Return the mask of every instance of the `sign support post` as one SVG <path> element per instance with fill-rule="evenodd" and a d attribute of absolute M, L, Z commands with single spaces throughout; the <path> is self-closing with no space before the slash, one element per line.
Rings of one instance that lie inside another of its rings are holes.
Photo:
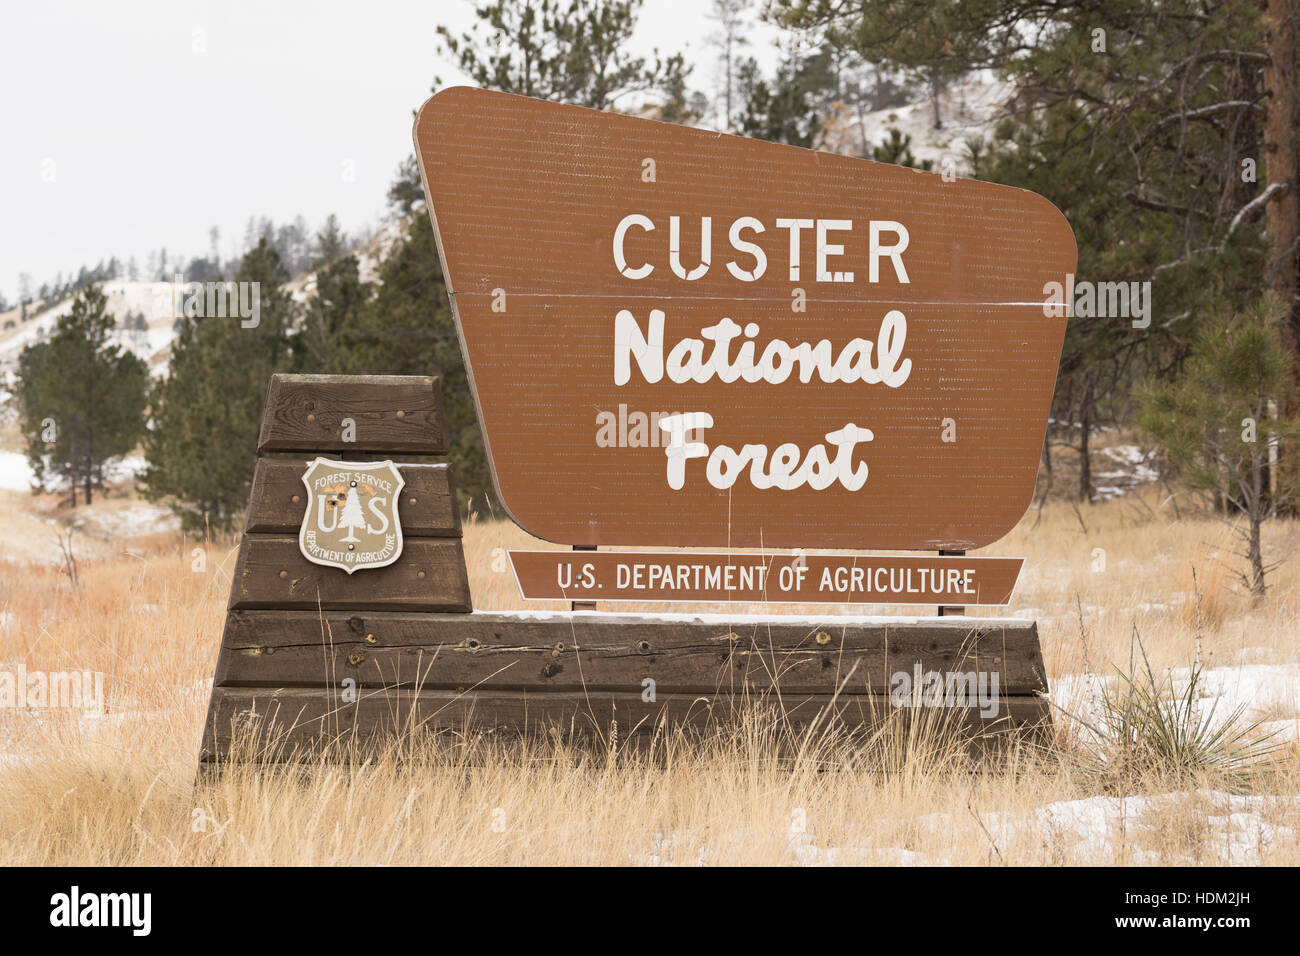
<path fill-rule="evenodd" d="M 940 605 L 937 610 L 938 616 L 965 616 L 965 606 L 950 606 Z M 939 556 L 963 556 L 966 554 L 965 550 L 951 550 L 939 549 Z"/>
<path fill-rule="evenodd" d="M 595 601 L 573 601 L 571 604 L 571 610 L 576 611 L 594 611 L 598 609 Z M 586 551 L 593 552 L 597 550 L 597 546 L 593 545 L 573 545 L 573 551 Z"/>

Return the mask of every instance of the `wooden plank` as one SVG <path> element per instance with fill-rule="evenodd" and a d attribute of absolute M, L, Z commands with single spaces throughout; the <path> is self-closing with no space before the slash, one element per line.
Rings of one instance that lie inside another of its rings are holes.
<path fill-rule="evenodd" d="M 447 464 L 406 464 L 397 468 L 405 481 L 399 506 L 402 531 L 406 538 L 426 536 L 439 537 L 460 537 L 463 531 L 450 468 Z M 245 531 L 259 533 L 298 533 L 306 507 L 306 496 L 302 478 L 309 462 L 277 459 L 259 459 L 255 471 Z"/>
<path fill-rule="evenodd" d="M 724 695 L 658 695 L 655 701 L 645 701 L 641 693 L 529 693 L 422 691 L 399 689 L 363 689 L 350 701 L 341 689 L 287 688 L 215 688 L 200 759 L 210 761 L 228 755 L 234 735 L 245 734 L 246 758 L 255 759 L 269 741 L 276 745 L 262 755 L 283 759 L 292 756 L 286 748 L 351 737 L 359 741 L 418 731 L 506 731 L 520 733 L 543 733 L 557 729 L 565 735 L 608 734 L 616 720 L 620 739 L 653 734 L 662 725 L 701 730 L 760 708 L 793 730 L 836 723 L 853 728 L 875 728 L 894 714 L 900 722 L 924 720 L 932 727 L 945 726 L 965 736 L 1016 732 L 1041 733 L 1050 717 L 1044 700 L 1029 697 L 1005 698 L 998 715 L 985 717 L 975 709 L 891 708 L 886 698 L 857 695 L 788 695 L 746 699 Z"/>
<path fill-rule="evenodd" d="M 258 447 L 259 452 L 332 452 L 437 455 L 447 453 L 447 441 L 442 402 L 436 376 L 367 375 L 363 376 L 273 374 L 264 411 Z M 355 425 L 354 441 L 345 441 L 344 426 L 349 418 Z"/>
<path fill-rule="evenodd" d="M 309 613 L 260 611 L 229 614 L 215 681 L 217 685 L 324 686 L 352 677 L 361 686 L 417 686 L 428 689 L 487 688 L 498 690 L 640 691 L 648 677 L 662 693 L 762 692 L 776 686 L 788 692 L 890 693 L 898 673 L 931 672 L 984 674 L 989 689 L 996 675 L 998 693 L 1018 696 L 1047 690 L 1035 622 L 1015 619 L 950 620 L 827 617 L 819 622 L 790 617 L 707 616 L 696 620 L 624 614 L 529 615 L 481 612 L 468 615 L 423 615 L 351 612 Z"/>
<path fill-rule="evenodd" d="M 375 609 L 419 611 L 469 611 L 472 605 L 460 539 L 416 538 L 406 542 L 402 556 L 393 564 L 379 569 L 360 570 L 354 573 L 310 563 L 301 554 L 296 536 L 245 534 L 234 576 L 229 607 L 233 609 L 275 608 L 301 610 Z"/>

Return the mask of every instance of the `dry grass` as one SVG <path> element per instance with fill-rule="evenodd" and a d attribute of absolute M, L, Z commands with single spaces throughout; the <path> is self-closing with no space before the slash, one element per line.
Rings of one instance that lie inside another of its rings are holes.
<path fill-rule="evenodd" d="M 668 736 L 649 753 L 574 748 L 548 741 L 519 746 L 449 737 L 415 742 L 348 767 L 317 764 L 297 773 L 243 767 L 195 788 L 195 764 L 236 542 L 209 541 L 201 570 L 193 570 L 193 544 L 163 537 L 104 545 L 110 554 L 85 557 L 76 589 L 56 566 L 31 562 L 0 564 L 0 668 L 102 671 L 109 712 L 96 719 L 65 711 L 0 710 L 0 864 L 829 863 L 1073 864 L 1078 863 L 1300 864 L 1300 758 L 1293 745 L 1241 795 L 1212 773 L 1176 782 L 1151 774 L 1106 791 L 1073 759 L 1068 728 L 1055 755 L 1016 749 L 999 761 L 971 764 L 941 732 L 908 741 L 891 732 L 873 740 L 788 740 L 778 723 L 758 719 L 700 742 Z M 1205 517 L 1175 520 L 1154 495 L 1082 509 L 1052 503 L 989 551 L 1028 558 L 1011 611 L 1038 619 L 1051 682 L 1086 687 L 1078 675 L 1130 672 L 1135 625 L 1154 669 L 1186 668 L 1200 657 L 1207 668 L 1298 664 L 1300 558 L 1295 524 L 1274 523 L 1267 531 L 1268 558 L 1282 561 L 1266 601 L 1257 606 L 1214 566 L 1226 557 L 1219 523 Z M 467 555 L 476 606 L 487 609 L 521 606 L 498 548 L 540 545 L 506 522 L 476 520 L 466 528 Z M 0 534 L 21 533 L 27 502 L 17 494 L 0 500 Z M 1261 703 L 1263 717 L 1285 716 L 1295 708 Z M 1201 596 L 1199 618 L 1190 584 L 1192 566 Z M 810 608 L 772 607 L 766 612 L 809 613 Z"/>

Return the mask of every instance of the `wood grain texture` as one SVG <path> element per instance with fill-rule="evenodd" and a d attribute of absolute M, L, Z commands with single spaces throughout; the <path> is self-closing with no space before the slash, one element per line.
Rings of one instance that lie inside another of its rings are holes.
<path fill-rule="evenodd" d="M 451 88 L 434 95 L 418 114 L 414 135 L 499 496 L 514 520 L 536 536 L 570 545 L 962 550 L 991 544 L 1016 524 L 1031 499 L 1066 325 L 1066 316 L 1044 310 L 1045 286 L 1075 272 L 1076 250 L 1069 224 L 1049 201 L 1023 190 L 635 118 L 482 90 Z M 632 361 L 629 381 L 615 385 L 615 317 L 627 309 L 647 339 L 651 310 L 663 310 L 663 355 L 692 339 L 706 357 L 714 348 L 701 335 L 726 319 L 759 327 L 749 344 L 760 357 L 769 342 L 827 344 L 836 356 L 854 339 L 875 343 L 887 313 L 904 312 L 909 377 L 897 387 L 840 378 L 772 381 L 655 377 Z M 728 488 L 709 484 L 703 459 L 687 461 L 684 487 L 670 488 L 660 442 L 599 439 L 598 415 L 620 416 L 620 408 L 633 415 L 704 411 L 715 420 L 703 437 L 709 449 L 792 444 L 804 454 L 850 422 L 875 434 L 853 458 L 871 469 L 862 488 L 759 488 L 743 475 Z M 869 221 L 899 222 L 909 230 L 905 282 L 887 260 L 869 282 Z M 726 266 L 757 270 L 757 255 L 732 249 L 728 227 L 744 218 L 764 224 L 742 236 L 763 252 L 768 268 L 756 281 L 741 281 Z M 820 279 L 813 222 L 854 224 L 831 234 L 831 269 L 853 271 L 853 282 Z M 623 245 L 629 267 L 654 269 L 640 280 L 622 274 L 612 252 L 618 223 L 634 212 L 655 225 L 628 230 Z M 803 221 L 800 276 L 792 277 L 790 218 Z M 700 278 L 683 277 L 703 261 L 702 218 L 710 216 L 712 260 Z M 678 262 L 670 254 L 672 218 L 679 219 Z"/>
<path fill-rule="evenodd" d="M 446 454 L 447 442 L 442 400 L 436 376 L 365 375 L 361 376 L 274 374 L 269 387 L 258 444 L 258 452 L 333 452 L 430 455 Z M 355 422 L 355 442 L 344 442 L 344 419 Z"/>
<path fill-rule="evenodd" d="M 887 619 L 786 623 L 778 617 L 691 621 L 613 614 L 530 616 L 491 613 L 428 615 L 387 613 L 246 611 L 229 614 L 215 681 L 217 685 L 331 686 L 348 677 L 365 687 L 416 686 L 427 689 L 460 689 L 640 692 L 647 677 L 664 693 L 763 692 L 777 687 L 783 692 L 872 694 L 887 695 L 898 671 L 980 672 L 997 675 L 999 693 L 1022 696 L 1047 690 L 1036 628 L 1030 620 L 892 622 Z"/>
<path fill-rule="evenodd" d="M 557 730 L 565 736 L 607 734 L 616 720 L 620 739 L 653 734 L 663 721 L 667 726 L 701 730 L 759 707 L 777 715 L 795 730 L 837 721 L 854 728 L 878 726 L 884 719 L 946 721 L 967 736 L 1041 731 L 1049 717 L 1046 704 L 1038 698 L 1007 698 L 997 715 L 985 717 L 973 709 L 892 708 L 885 698 L 857 696 L 799 695 L 745 699 L 723 695 L 661 695 L 653 702 L 644 701 L 639 693 L 526 693 L 419 691 L 396 689 L 362 689 L 354 702 L 346 701 L 339 689 L 268 688 L 215 688 L 200 759 L 218 760 L 229 754 L 233 736 L 244 734 L 245 758 L 256 758 L 258 748 L 274 743 L 268 755 L 281 760 L 292 756 L 291 748 L 350 738 L 361 741 L 418 731 L 546 733 Z"/>
<path fill-rule="evenodd" d="M 405 482 L 398 507 L 404 537 L 460 537 L 463 532 L 449 465 L 442 464 L 409 464 L 399 466 L 398 470 Z M 306 496 L 302 477 L 310 462 L 263 458 L 258 460 L 252 486 L 245 531 L 257 533 L 298 533 L 306 507 Z"/>
<path fill-rule="evenodd" d="M 302 610 L 373 609 L 446 612 L 466 612 L 472 608 L 462 546 L 459 539 L 416 538 L 406 542 L 401 557 L 391 566 L 352 573 L 311 563 L 302 556 L 296 536 L 245 534 L 240 549 L 229 605 L 232 610 L 266 608 Z"/>

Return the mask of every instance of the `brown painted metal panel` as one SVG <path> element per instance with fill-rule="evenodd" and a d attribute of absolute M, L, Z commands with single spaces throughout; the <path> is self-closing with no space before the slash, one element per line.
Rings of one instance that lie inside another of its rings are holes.
<path fill-rule="evenodd" d="M 1051 203 L 1026 191 L 902 168 L 487 91 L 453 87 L 428 100 L 415 121 L 415 140 L 499 495 L 513 517 L 531 533 L 565 544 L 916 549 L 972 549 L 994 542 L 1015 524 L 1031 499 L 1066 321 L 1063 310 L 1046 309 L 1047 283 L 1065 281 L 1077 261 L 1071 228 Z M 664 444 L 637 415 L 708 412 L 714 421 L 701 435 L 711 457 L 724 445 L 740 455 L 734 474 L 708 481 L 704 458 L 687 460 L 681 489 L 670 488 Z M 759 487 L 779 446 L 789 443 L 801 463 L 821 444 L 832 462 L 847 444 L 848 467 L 867 466 L 866 482 Z M 701 364 L 710 360 L 724 318 L 736 325 L 726 359 L 692 377 L 672 366 L 698 342 Z M 749 342 L 756 362 L 773 348 L 767 376 L 726 382 Z M 662 349 L 655 351 L 652 311 L 664 313 Z M 615 258 L 619 226 L 630 215 L 645 216 L 623 230 L 622 263 Z M 710 263 L 702 268 L 704 216 L 711 226 Z M 808 344 L 802 359 L 778 355 L 777 338 L 792 349 Z M 625 383 L 615 384 L 619 354 L 629 367 Z M 792 244 L 799 248 L 798 278 L 793 277 Z M 763 458 L 756 485 L 753 458 Z"/>

